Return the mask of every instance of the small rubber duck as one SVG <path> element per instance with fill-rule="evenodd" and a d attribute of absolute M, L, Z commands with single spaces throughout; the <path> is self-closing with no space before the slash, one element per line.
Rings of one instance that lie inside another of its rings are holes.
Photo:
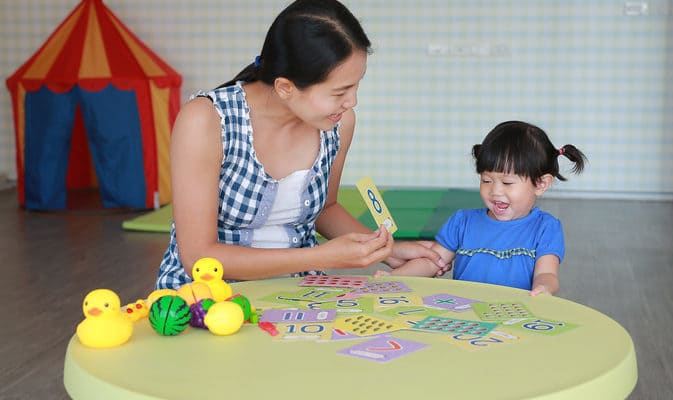
<path fill-rule="evenodd" d="M 111 290 L 107 289 L 96 289 L 86 294 L 82 307 L 85 319 L 78 324 L 76 331 L 78 338 L 83 345 L 94 348 L 106 348 L 118 346 L 128 341 L 132 334 L 133 330 L 133 322 L 120 311 L 121 304 L 119 296 Z"/>
<path fill-rule="evenodd" d="M 213 298 L 217 303 L 225 300 L 232 296 L 232 288 L 223 279 L 223 266 L 216 258 L 205 257 L 196 261 L 192 269 L 192 276 L 194 281 L 206 283 L 210 288 Z"/>

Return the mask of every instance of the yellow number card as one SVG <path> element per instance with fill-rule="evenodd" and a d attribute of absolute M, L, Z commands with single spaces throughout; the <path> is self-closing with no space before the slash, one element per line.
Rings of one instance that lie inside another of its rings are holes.
<path fill-rule="evenodd" d="M 397 231 L 397 226 L 394 221 L 377 188 L 370 177 L 364 177 L 355 183 L 368 208 L 378 226 L 384 225 L 388 231 L 392 234 Z"/>

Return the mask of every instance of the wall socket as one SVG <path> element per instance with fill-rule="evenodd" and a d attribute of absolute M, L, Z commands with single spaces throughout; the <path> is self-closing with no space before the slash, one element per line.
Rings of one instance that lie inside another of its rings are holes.
<path fill-rule="evenodd" d="M 510 49 L 509 45 L 501 43 L 479 42 L 472 42 L 470 43 L 455 43 L 451 44 L 433 43 L 428 43 L 426 50 L 427 55 L 433 57 L 477 58 L 506 58 L 510 56 Z"/>

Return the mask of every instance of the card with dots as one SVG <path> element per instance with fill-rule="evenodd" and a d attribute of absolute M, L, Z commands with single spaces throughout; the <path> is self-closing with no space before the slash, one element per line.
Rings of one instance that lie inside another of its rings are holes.
<path fill-rule="evenodd" d="M 368 281 L 368 277 L 348 276 L 306 276 L 299 282 L 299 286 L 335 287 L 356 288 L 364 287 Z"/>
<path fill-rule="evenodd" d="M 499 324 L 493 323 L 458 319 L 434 316 L 428 316 L 411 327 L 415 330 L 448 334 L 463 334 L 479 336 L 484 336 L 494 329 Z"/>
<path fill-rule="evenodd" d="M 524 304 L 517 302 L 511 303 L 475 303 L 471 304 L 471 307 L 481 320 L 486 321 L 503 321 L 515 318 L 531 318 L 535 316 L 528 310 Z"/>
<path fill-rule="evenodd" d="M 405 292 L 410 292 L 412 291 L 407 285 L 400 281 L 373 281 L 367 283 L 362 287 L 355 290 L 354 292 L 360 294 L 392 293 Z"/>
<path fill-rule="evenodd" d="M 335 318 L 334 325 L 335 328 L 360 336 L 368 336 L 395 331 L 405 328 L 397 323 L 369 315 L 360 314 L 352 316 Z"/>

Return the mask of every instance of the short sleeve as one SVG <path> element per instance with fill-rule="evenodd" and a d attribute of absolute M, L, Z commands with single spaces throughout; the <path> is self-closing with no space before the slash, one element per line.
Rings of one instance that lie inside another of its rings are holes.
<path fill-rule="evenodd" d="M 460 240 L 465 224 L 465 214 L 463 210 L 458 210 L 450 217 L 448 221 L 444 223 L 435 236 L 435 240 L 441 245 L 452 252 L 456 252 L 460 245 Z"/>
<path fill-rule="evenodd" d="M 556 218 L 549 215 L 545 220 L 537 242 L 536 253 L 536 260 L 545 255 L 552 254 L 557 256 L 562 263 L 565 253 L 565 247 L 562 223 Z"/>

